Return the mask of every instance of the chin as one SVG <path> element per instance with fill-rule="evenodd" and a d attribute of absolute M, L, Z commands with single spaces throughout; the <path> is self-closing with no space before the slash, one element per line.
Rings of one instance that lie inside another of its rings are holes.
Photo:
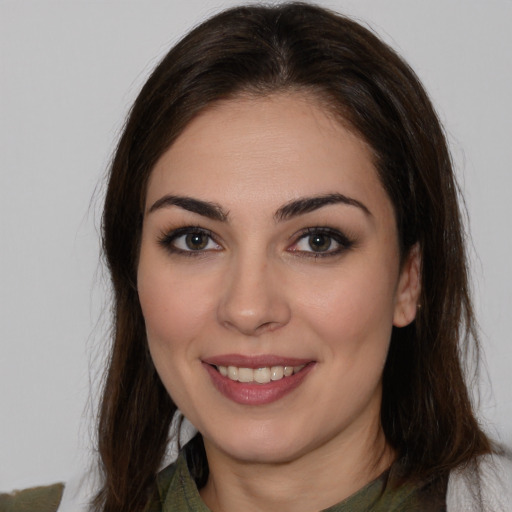
<path fill-rule="evenodd" d="M 209 444 L 229 457 L 236 460 L 248 463 L 276 464 L 289 462 L 298 458 L 310 449 L 304 437 L 299 433 L 294 433 L 287 429 L 273 429 L 266 427 L 247 429 L 241 426 L 238 430 L 230 435 L 208 437 L 203 435 L 207 452 Z"/>
<path fill-rule="evenodd" d="M 246 463 L 269 464 L 281 464 L 290 462 L 300 457 L 301 450 L 294 449 L 290 446 L 276 446 L 268 442 L 267 446 L 262 446 L 261 443 L 245 443 L 245 445 L 232 445 L 225 447 L 224 452 L 231 458 Z"/>

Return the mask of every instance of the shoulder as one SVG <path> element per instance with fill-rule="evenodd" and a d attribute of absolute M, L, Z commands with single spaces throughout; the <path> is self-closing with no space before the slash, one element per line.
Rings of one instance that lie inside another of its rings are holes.
<path fill-rule="evenodd" d="M 50 486 L 36 487 L 14 492 L 10 494 L 0 494 L 0 512 L 56 512 L 59 506 L 65 485 L 58 483 Z"/>
<path fill-rule="evenodd" d="M 506 512 L 510 510 L 510 503 L 512 503 L 512 452 L 501 448 L 497 453 L 481 456 L 476 463 L 464 466 L 451 472 L 448 484 L 447 495 L 447 512 L 462 510 L 469 512 Z"/>

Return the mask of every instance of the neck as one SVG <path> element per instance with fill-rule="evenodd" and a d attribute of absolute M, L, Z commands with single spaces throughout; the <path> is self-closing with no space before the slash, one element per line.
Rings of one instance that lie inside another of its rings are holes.
<path fill-rule="evenodd" d="M 255 463 L 234 459 L 205 440 L 205 446 L 209 464 L 210 474 L 207 484 L 200 492 L 202 499 L 213 512 L 232 512 L 242 510 L 249 512 L 265 510 L 269 512 L 307 512 L 327 508 L 347 498 L 376 478 L 390 466 L 396 456 L 386 441 L 382 430 L 379 424 L 349 433 L 341 439 L 335 438 L 304 454 L 282 463 Z"/>

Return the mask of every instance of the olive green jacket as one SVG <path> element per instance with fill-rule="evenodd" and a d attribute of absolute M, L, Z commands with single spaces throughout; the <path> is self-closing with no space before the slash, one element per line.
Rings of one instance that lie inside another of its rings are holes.
<path fill-rule="evenodd" d="M 398 470 L 393 467 L 347 499 L 327 509 L 328 512 L 410 512 L 414 511 L 431 512 L 445 512 L 446 478 L 420 484 L 403 486 L 397 488 L 393 485 L 398 477 Z M 157 489 L 145 512 L 210 512 L 200 497 L 197 487 L 189 472 L 184 456 L 180 456 L 176 462 L 160 472 L 157 478 Z M 0 512 L 57 512 L 64 488 L 62 484 L 30 489 L 7 495 L 0 495 Z"/>
<path fill-rule="evenodd" d="M 484 456 L 475 467 L 461 468 L 452 472 L 448 478 L 437 478 L 430 481 L 400 486 L 396 485 L 400 475 L 400 468 L 397 463 L 388 471 L 345 500 L 327 509 L 328 512 L 501 512 L 510 512 L 512 500 L 512 455 L 505 453 L 501 455 Z M 210 512 L 201 499 L 196 485 L 189 472 L 184 456 L 180 455 L 176 462 L 158 473 L 155 492 L 145 512 Z M 63 498 L 64 484 L 58 484 L 50 486 L 33 488 L 9 494 L 0 494 L 0 512 L 61 512 L 62 508 L 74 512 L 86 512 L 87 507 Z M 63 508 L 61 500 L 67 502 Z"/>
<path fill-rule="evenodd" d="M 32 488 L 21 491 L 17 491 L 11 494 L 0 494 L 0 512 L 56 512 L 60 503 L 64 488 L 64 484 L 56 484 L 49 486 Z"/>

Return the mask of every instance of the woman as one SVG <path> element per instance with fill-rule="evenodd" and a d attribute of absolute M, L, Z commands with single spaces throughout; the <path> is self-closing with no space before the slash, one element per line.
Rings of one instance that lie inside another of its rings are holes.
<path fill-rule="evenodd" d="M 198 27 L 169 52 L 145 85 L 133 107 L 113 161 L 103 217 L 104 249 L 115 293 L 114 342 L 99 420 L 99 448 L 102 476 L 94 504 L 97 510 L 339 510 L 506 510 L 510 463 L 480 430 L 467 393 L 460 357 L 476 341 L 455 181 L 444 136 L 428 98 L 413 72 L 395 53 L 359 24 L 314 6 L 287 4 L 277 7 L 244 7 L 221 13 Z M 62 488 L 40 491 L 59 503 Z"/>

